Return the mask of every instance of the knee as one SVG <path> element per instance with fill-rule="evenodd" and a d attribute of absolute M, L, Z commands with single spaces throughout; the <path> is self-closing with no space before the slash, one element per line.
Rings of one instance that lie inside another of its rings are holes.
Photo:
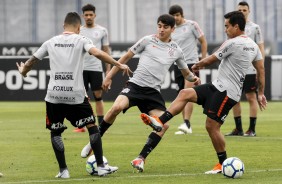
<path fill-rule="evenodd" d="M 182 100 L 191 101 L 192 97 L 193 97 L 192 94 L 193 94 L 191 90 L 193 88 L 184 88 L 186 89 L 182 89 L 179 93 L 177 98 L 180 98 Z"/>
<path fill-rule="evenodd" d="M 256 94 L 255 93 L 251 93 L 246 95 L 246 99 L 247 99 L 249 103 L 256 103 L 257 101 Z"/>

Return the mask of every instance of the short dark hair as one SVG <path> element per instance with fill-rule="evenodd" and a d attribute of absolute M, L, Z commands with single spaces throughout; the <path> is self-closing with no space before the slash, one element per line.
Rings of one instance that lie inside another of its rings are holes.
<path fill-rule="evenodd" d="M 164 14 L 160 16 L 159 15 L 159 19 L 158 17 L 157 23 L 161 22 L 166 25 L 170 25 L 168 26 L 173 27 L 175 26 L 175 20 L 173 16 L 168 14 Z"/>
<path fill-rule="evenodd" d="M 245 6 L 247 6 L 249 9 L 249 4 L 245 1 L 241 1 L 241 3 L 240 1 L 238 5 Z"/>
<path fill-rule="evenodd" d="M 171 15 L 175 15 L 173 14 L 180 13 L 183 17 L 183 10 L 181 6 L 179 5 L 172 5 L 169 9 L 169 14 Z"/>
<path fill-rule="evenodd" d="M 64 23 L 70 25 L 74 25 L 81 24 L 81 20 L 80 15 L 76 12 L 71 12 L 67 13 L 67 14 L 65 18 Z"/>
<path fill-rule="evenodd" d="M 96 8 L 95 7 L 94 5 L 90 4 L 86 4 L 86 5 L 82 7 L 82 12 L 84 13 L 86 11 L 93 11 L 95 13 Z"/>
<path fill-rule="evenodd" d="M 230 12 L 224 15 L 225 20 L 226 19 L 229 19 L 229 23 L 233 26 L 237 24 L 238 24 L 239 27 L 241 31 L 244 31 L 246 22 L 245 18 L 242 12 L 238 11 L 233 11 L 231 12 Z"/>

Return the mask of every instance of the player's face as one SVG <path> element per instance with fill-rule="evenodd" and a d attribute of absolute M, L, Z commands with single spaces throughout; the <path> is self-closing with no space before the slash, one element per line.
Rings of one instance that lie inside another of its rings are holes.
<path fill-rule="evenodd" d="M 184 19 L 184 18 L 180 13 L 177 13 L 172 15 L 174 17 L 176 25 L 181 25 L 183 23 Z"/>
<path fill-rule="evenodd" d="M 171 26 L 164 24 L 161 22 L 159 22 L 158 25 L 158 37 L 161 41 L 165 42 L 169 42 L 171 35 L 172 31 L 173 33 L 174 27 L 172 28 Z"/>
<path fill-rule="evenodd" d="M 225 19 L 225 32 L 228 38 L 233 38 L 239 35 L 237 35 L 238 26 L 237 24 L 233 26 L 229 23 L 229 19 Z"/>
<path fill-rule="evenodd" d="M 249 15 L 250 11 L 248 7 L 249 6 L 245 6 L 239 5 L 238 7 L 238 11 L 242 12 L 246 20 L 247 20 Z"/>
<path fill-rule="evenodd" d="M 85 11 L 83 14 L 83 16 L 85 23 L 87 27 L 92 27 L 94 24 L 94 20 L 96 16 L 96 14 L 92 11 Z"/>

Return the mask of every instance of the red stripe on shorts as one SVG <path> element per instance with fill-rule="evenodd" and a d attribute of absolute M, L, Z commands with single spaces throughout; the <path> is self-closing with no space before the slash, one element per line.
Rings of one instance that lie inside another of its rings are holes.
<path fill-rule="evenodd" d="M 220 117 L 220 115 L 222 111 L 222 110 L 224 107 L 228 99 L 228 96 L 226 96 L 221 104 L 217 114 L 218 117 Z"/>

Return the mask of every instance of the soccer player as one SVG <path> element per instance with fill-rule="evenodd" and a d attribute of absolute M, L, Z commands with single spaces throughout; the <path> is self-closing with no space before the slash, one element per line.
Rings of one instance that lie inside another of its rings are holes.
<path fill-rule="evenodd" d="M 199 60 L 197 42 L 199 41 L 201 45 L 201 57 L 202 59 L 206 57 L 207 49 L 207 42 L 203 32 L 199 26 L 197 22 L 190 20 L 185 19 L 184 16 L 182 7 L 178 5 L 172 5 L 169 9 L 169 14 L 174 16 L 176 24 L 174 32 L 172 34 L 172 40 L 176 42 L 180 47 L 183 51 L 185 57 L 185 61 L 191 71 L 191 67 Z M 193 103 L 188 102 L 182 112 L 184 122 L 178 127 L 179 131 L 175 132 L 175 134 L 183 134 L 192 133 L 192 129 L 191 125 L 190 120 L 193 110 Z M 194 84 L 184 79 L 184 78 L 177 66 L 175 64 L 174 68 L 175 80 L 178 85 L 178 94 L 181 89 L 195 86 Z M 199 73 L 195 74 L 199 77 Z"/>
<path fill-rule="evenodd" d="M 67 127 L 64 123 L 65 118 L 70 121 L 73 126 L 81 128 L 85 126 L 88 128 L 90 143 L 93 150 L 95 150 L 95 156 L 97 163 L 99 176 L 110 174 L 118 170 L 118 167 L 113 167 L 108 165 L 104 165 L 103 160 L 103 156 L 102 143 L 98 128 L 95 122 L 95 117 L 88 99 L 86 93 L 83 81 L 83 57 L 86 52 L 110 64 L 115 65 L 126 72 L 130 72 L 129 67 L 116 61 L 106 53 L 96 48 L 93 44 L 91 40 L 79 34 L 81 23 L 80 16 L 75 12 L 71 12 L 66 15 L 64 22 L 64 32 L 60 35 L 54 37 L 44 42 L 38 50 L 34 53 L 32 57 L 25 62 L 17 63 L 19 71 L 25 78 L 27 74 L 38 60 L 42 60 L 45 56 L 49 55 L 51 73 L 46 96 L 45 98 L 46 104 L 46 127 L 51 131 L 51 142 L 59 167 L 59 172 L 56 176 L 56 178 L 70 178 L 70 177 L 65 158 L 63 139 L 61 135 Z"/>
<path fill-rule="evenodd" d="M 258 109 L 257 98 L 257 80 L 256 71 L 253 66 L 250 66 L 250 67 L 247 72 L 243 86 L 243 91 L 245 92 L 246 98 L 249 104 L 250 109 L 249 114 L 250 118 L 249 116 L 250 121 L 248 130 L 244 134 L 242 126 L 241 113 L 241 109 L 240 102 L 237 103 L 233 108 L 233 112 L 236 128 L 231 131 L 230 133 L 226 134 L 226 136 L 243 136 L 241 135 L 248 136 L 256 136 L 255 125 L 256 127 L 257 113 Z M 256 24 L 252 22 L 248 19 L 250 11 L 249 6 L 247 2 L 243 1 L 238 4 L 238 11 L 242 12 L 244 14 L 246 22 L 245 33 L 245 34 L 257 43 L 262 54 L 262 55 L 264 59 L 264 43 L 263 38 L 260 27 Z"/>
<path fill-rule="evenodd" d="M 164 126 L 166 126 L 166 122 L 182 111 L 187 102 L 193 102 L 203 106 L 204 111 L 202 112 L 207 115 L 206 122 L 206 129 L 209 135 L 219 161 L 211 171 L 204 172 L 207 174 L 212 174 L 221 173 L 221 166 L 223 162 L 227 157 L 224 136 L 220 133 L 220 128 L 232 107 L 240 100 L 244 80 L 247 72 L 250 65 L 253 64 L 257 71 L 258 82 L 259 86 L 258 95 L 258 102 L 261 110 L 265 109 L 267 102 L 264 93 L 265 80 L 263 59 L 260 50 L 255 42 L 244 34 L 245 23 L 246 23 L 244 16 L 240 11 L 234 11 L 224 15 L 225 21 L 225 31 L 229 39 L 225 41 L 215 53 L 193 65 L 191 70 L 196 71 L 221 59 L 217 78 L 211 83 L 204 84 L 191 88 L 186 88 L 180 91 L 176 99 L 171 104 L 165 112 L 165 113 L 158 117 L 152 117 L 146 114 L 141 114 L 141 117 L 144 123 L 156 127 L 155 130 L 160 129 Z"/>
<path fill-rule="evenodd" d="M 89 88 L 89 84 L 93 94 L 94 98 L 96 107 L 95 106 L 98 123 L 100 124 L 103 119 L 104 113 L 104 105 L 102 97 L 102 93 L 103 69 L 102 62 L 98 58 L 94 57 L 87 53 L 84 58 L 84 69 L 83 74 L 84 84 L 87 92 Z M 109 41 L 108 37 L 108 33 L 107 29 L 95 23 L 96 13 L 95 14 L 96 7 L 91 4 L 87 4 L 82 7 L 83 17 L 86 24 L 80 28 L 80 34 L 87 37 L 92 40 L 93 44 L 99 49 L 103 50 L 105 52 L 110 55 Z M 77 128 L 73 131 L 78 132 L 83 132 L 86 130 L 83 128 Z M 106 64 L 106 73 L 110 72 L 110 64 Z"/>
<path fill-rule="evenodd" d="M 175 21 L 172 15 L 165 14 L 158 17 L 157 23 L 158 29 L 158 33 L 153 35 L 146 36 L 141 39 L 130 48 L 128 52 L 119 59 L 119 63 L 127 63 L 135 54 L 139 54 L 140 56 L 139 62 L 137 68 L 117 98 L 112 106 L 106 114 L 99 128 L 102 137 L 105 132 L 114 122 L 118 114 L 123 111 L 124 114 L 130 107 L 137 106 L 141 112 L 153 115 L 161 115 L 166 109 L 164 100 L 160 93 L 161 84 L 163 83 L 166 75 L 171 65 L 175 62 L 181 71 L 185 78 L 191 82 L 200 83 L 199 78 L 195 76 L 188 68 L 184 60 L 184 57 L 181 49 L 177 44 L 177 43 L 171 40 L 171 33 L 174 31 Z M 150 153 L 158 144 L 169 126 L 167 123 L 160 132 L 153 131 L 149 136 L 145 144 L 138 157 L 131 162 L 132 166 L 141 172 L 144 170 L 144 162 L 146 158 Z M 113 67 L 106 77 L 103 83 L 104 89 L 109 89 L 112 83 L 112 79 L 119 69 L 117 67 Z M 88 143 L 83 149 L 82 152 L 88 153 L 91 148 Z"/>

